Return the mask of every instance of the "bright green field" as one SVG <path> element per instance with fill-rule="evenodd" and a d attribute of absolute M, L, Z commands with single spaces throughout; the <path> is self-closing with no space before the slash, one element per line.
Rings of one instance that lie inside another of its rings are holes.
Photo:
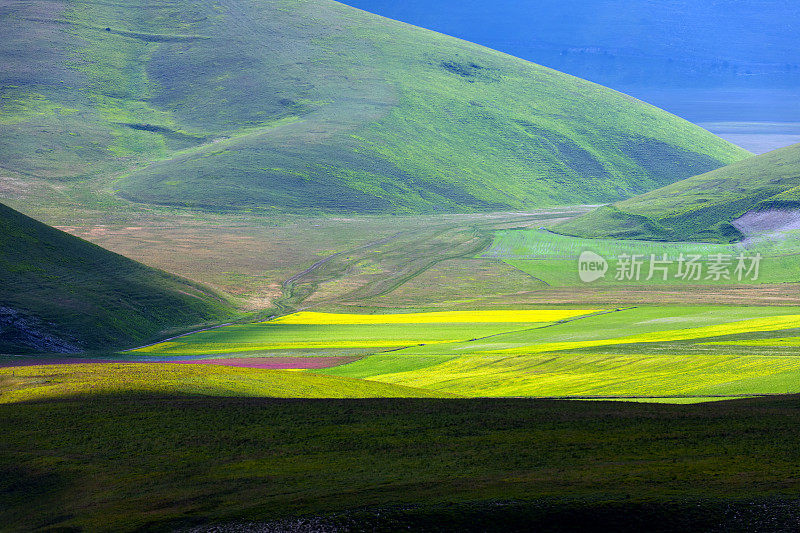
<path fill-rule="evenodd" d="M 778 283 L 800 281 L 800 240 L 795 232 L 760 240 L 744 245 L 685 242 L 654 242 L 618 239 L 590 239 L 558 234 L 540 229 L 508 230 L 496 232 L 492 246 L 480 257 L 498 259 L 552 286 L 569 286 L 580 285 L 578 258 L 583 251 L 591 251 L 608 260 L 608 270 L 604 277 L 591 283 L 600 285 L 619 284 L 668 284 L 673 285 Z M 644 261 L 638 280 L 616 279 L 621 254 L 640 255 Z M 678 259 L 682 253 L 686 257 L 699 254 L 702 265 L 701 280 L 688 280 L 678 277 Z M 729 278 L 709 279 L 709 264 L 717 254 L 730 255 Z M 762 257 L 757 278 L 744 272 L 740 281 L 736 274 L 737 258 L 741 253 L 745 258 L 745 267 L 749 269 L 751 259 L 759 253 Z M 660 261 L 665 254 L 670 262 L 666 281 L 661 271 L 655 270 L 651 279 L 649 268 L 652 254 Z"/>
<path fill-rule="evenodd" d="M 256 352 L 260 354 L 272 350 L 321 350 L 339 348 L 392 348 L 423 344 L 459 341 L 507 332 L 516 328 L 503 324 L 436 324 L 423 328 L 417 325 L 308 325 L 263 323 L 257 324 L 235 325 L 200 333 L 132 351 L 131 354 L 152 356 L 159 355 L 194 355 Z M 529 327 L 535 327 L 543 324 L 533 323 Z"/>
<path fill-rule="evenodd" d="M 583 251 L 588 250 L 610 258 L 622 253 L 655 254 L 659 256 L 665 253 L 671 258 L 676 258 L 680 253 L 708 255 L 714 253 L 735 253 L 738 249 L 732 245 L 686 242 L 655 242 L 615 239 L 589 239 L 563 235 L 540 229 L 497 231 L 491 248 L 482 254 L 482 257 L 504 259 L 576 259 Z"/>

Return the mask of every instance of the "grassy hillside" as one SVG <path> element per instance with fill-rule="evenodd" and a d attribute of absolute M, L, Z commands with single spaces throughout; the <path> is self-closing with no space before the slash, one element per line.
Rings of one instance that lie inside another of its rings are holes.
<path fill-rule="evenodd" d="M 751 211 L 800 209 L 800 145 L 793 145 L 755 157 L 700 175 L 696 176 L 597 210 L 557 226 L 557 231 L 574 235 L 594 237 L 635 238 L 658 240 L 701 240 L 713 242 L 733 242 L 741 239 L 743 235 L 732 222 Z"/>
<path fill-rule="evenodd" d="M 0 353 L 14 353 L 35 351 L 52 352 L 74 352 L 114 346 L 119 347 L 150 338 L 166 329 L 186 326 L 222 318 L 232 312 L 231 306 L 222 298 L 202 286 L 145 266 L 43 224 L 0 204 L 0 337 Z"/>
<path fill-rule="evenodd" d="M 670 406 L 615 403 L 534 401 L 522 399 L 443 400 L 427 399 L 289 400 L 104 395 L 96 398 L 0 405 L 0 424 L 4 445 L 0 450 L 0 496 L 5 530 L 172 531 L 191 526 L 228 525 L 199 531 L 263 530 L 268 531 L 618 531 L 791 531 L 797 528 L 797 451 L 800 423 L 797 397 L 765 398 L 697 406 Z M 247 521 L 283 520 L 280 524 L 247 527 Z"/>
<path fill-rule="evenodd" d="M 268 212 L 412 212 L 517 209 L 546 204 L 613 201 L 739 160 L 747 153 L 693 125 L 620 93 L 466 42 L 382 18 L 328 0 L 218 1 L 159 0 L 144 7 L 132 0 L 113 3 L 56 1 L 42 4 L 1 1 L 5 40 L 0 45 L 3 112 L 0 116 L 0 166 L 24 181 L 38 179 L 94 194 L 104 190 L 138 202 L 220 209 L 262 209 Z"/>

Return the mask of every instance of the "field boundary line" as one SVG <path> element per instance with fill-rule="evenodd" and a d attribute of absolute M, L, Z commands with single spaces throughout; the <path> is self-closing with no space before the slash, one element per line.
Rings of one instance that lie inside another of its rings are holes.
<path fill-rule="evenodd" d="M 145 345 L 127 349 L 120 352 L 121 353 L 129 352 L 134 351 L 140 349 L 151 347 L 162 343 L 167 342 L 190 335 L 201 332 L 208 331 L 232 325 L 237 322 L 228 322 L 230 323 L 221 324 L 204 328 L 199 329 L 164 339 Z"/>
<path fill-rule="evenodd" d="M 485 336 L 462 341 L 460 340 L 438 344 L 438 346 L 446 346 L 450 344 L 468 343 L 480 341 L 503 335 L 543 329 L 575 321 L 607 314 L 637 309 L 637 305 L 632 307 L 620 308 L 609 310 L 604 310 L 589 314 L 560 320 L 550 324 L 506 331 Z M 396 347 L 377 352 L 373 355 L 397 352 L 412 348 L 428 346 L 428 344 L 413 344 L 403 347 Z M 368 355 L 363 357 L 370 357 Z"/>
<path fill-rule="evenodd" d="M 549 324 L 504 332 L 476 338 L 464 342 L 474 342 L 491 338 L 511 333 L 516 333 L 548 328 L 580 320 L 604 315 L 614 313 L 636 309 L 636 305 L 631 307 L 620 308 L 609 310 L 604 310 L 589 314 L 559 320 Z"/>

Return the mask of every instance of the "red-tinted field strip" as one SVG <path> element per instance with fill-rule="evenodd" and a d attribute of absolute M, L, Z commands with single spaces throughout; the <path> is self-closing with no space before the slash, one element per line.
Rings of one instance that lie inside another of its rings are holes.
<path fill-rule="evenodd" d="M 201 359 L 177 361 L 170 361 L 174 363 L 185 364 L 208 364 L 249 368 L 270 369 L 319 369 L 333 367 L 352 362 L 361 358 L 359 357 L 346 357 L 257 357 L 249 358 L 245 357 L 235 358 Z"/>

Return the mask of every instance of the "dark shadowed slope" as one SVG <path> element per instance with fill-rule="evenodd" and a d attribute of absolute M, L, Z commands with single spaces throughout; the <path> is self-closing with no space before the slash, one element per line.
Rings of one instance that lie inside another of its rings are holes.
<path fill-rule="evenodd" d="M 282 212 L 370 212 L 381 213 L 516 209 L 548 204 L 613 201 L 745 158 L 744 151 L 676 117 L 620 93 L 467 42 L 383 18 L 328 0 L 190 2 L 186 0 L 163 0 L 145 5 L 136 1 L 23 3 L 0 0 L 5 39 L 0 45 L 3 114 L 0 119 L 0 166 L 19 175 L 72 183 L 93 178 L 92 190 L 112 190 L 136 202 L 187 205 L 212 209 L 253 208 Z M 111 183 L 108 175 L 123 175 Z"/>
<path fill-rule="evenodd" d="M 581 236 L 635 238 L 658 240 L 704 240 L 718 242 L 738 241 L 750 227 L 756 230 L 787 229 L 794 224 L 800 228 L 796 213 L 800 208 L 800 145 L 793 145 L 736 163 L 594 211 L 557 227 L 558 231 Z"/>
<path fill-rule="evenodd" d="M 798 514 L 797 442 L 800 437 L 799 397 L 764 398 L 690 406 L 672 406 L 615 402 L 561 402 L 512 399 L 436 400 L 432 399 L 286 400 L 255 398 L 193 398 L 149 394 L 104 396 L 0 405 L 0 426 L 4 445 L 0 450 L 0 493 L 5 529 L 20 531 L 56 530 L 81 531 L 460 531 L 468 532 L 549 531 L 612 531 L 616 533 L 710 531 L 795 532 Z M 304 379 L 297 375 L 285 378 L 294 385 Z"/>
<path fill-rule="evenodd" d="M 45 225 L 0 204 L 0 353 L 45 352 L 75 352 L 106 347 L 118 347 L 151 338 L 163 330 L 219 319 L 233 312 L 230 304 L 211 291 L 196 284 L 148 267 Z"/>

